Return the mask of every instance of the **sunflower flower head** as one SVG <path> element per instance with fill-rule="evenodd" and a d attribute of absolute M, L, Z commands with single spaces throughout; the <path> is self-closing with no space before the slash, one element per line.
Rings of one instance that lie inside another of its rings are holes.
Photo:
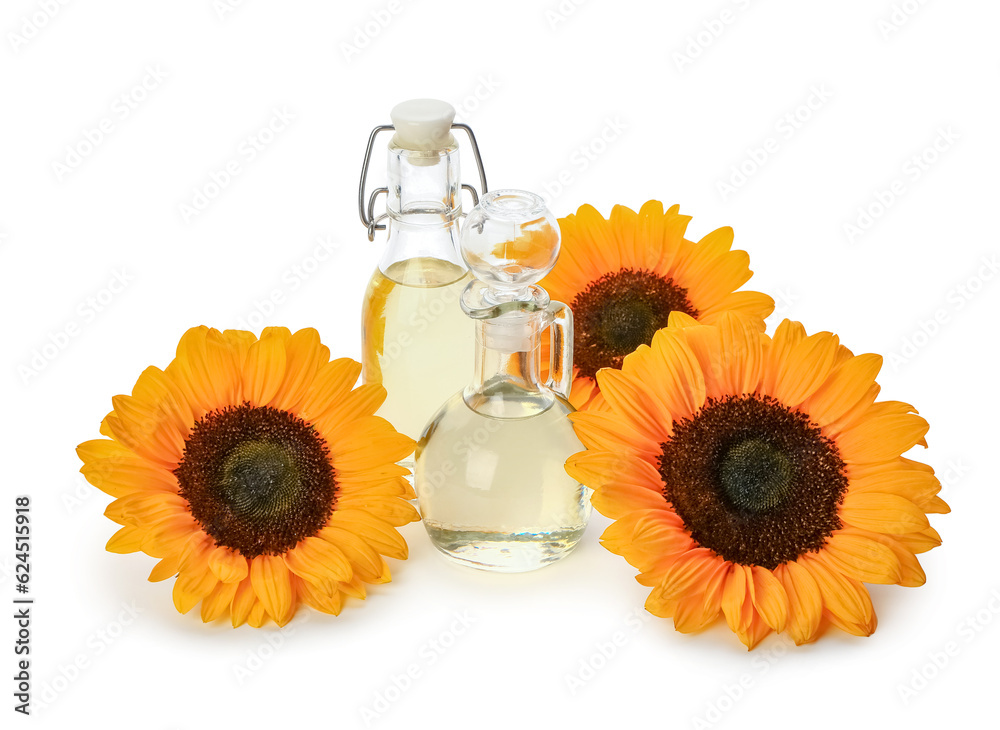
<path fill-rule="evenodd" d="M 641 345 L 650 345 L 655 332 L 667 325 L 671 312 L 681 312 L 704 324 L 714 324 L 727 310 L 747 314 L 762 332 L 765 318 L 773 312 L 774 302 L 768 295 L 753 291 L 736 291 L 752 277 L 747 252 L 733 249 L 734 231 L 728 227 L 716 229 L 696 243 L 684 238 L 690 216 L 681 215 L 676 205 L 664 212 L 661 202 L 648 200 L 637 213 L 624 206 L 616 204 L 607 220 L 592 205 L 581 206 L 575 214 L 559 219 L 562 241 L 561 255 L 555 267 L 541 283 L 554 299 L 569 303 L 574 314 L 574 381 L 570 398 L 575 407 L 599 409 L 605 405 L 596 375 L 602 367 L 620 368 L 624 357 Z"/>
<path fill-rule="evenodd" d="M 103 437 L 78 446 L 82 472 L 91 484 L 115 498 L 104 514 L 120 526 L 106 546 L 113 553 L 143 552 L 159 560 L 148 579 L 159 582 L 177 575 L 172 594 L 177 610 L 185 614 L 200 602 L 202 619 L 207 622 L 229 615 L 233 625 L 287 624 L 302 602 L 324 613 L 339 614 L 344 596 L 365 597 L 365 585 L 389 582 L 391 573 L 383 556 L 406 559 L 408 546 L 394 528 L 418 519 L 405 469 L 394 463 L 413 450 L 413 442 L 374 414 L 386 396 L 381 385 L 354 386 L 362 366 L 348 358 L 333 360 L 314 329 L 266 328 L 259 339 L 249 332 L 196 327 L 183 335 L 174 360 L 163 370 L 151 366 L 141 374 L 131 394 L 114 397 L 113 410 L 100 425 Z"/>
<path fill-rule="evenodd" d="M 593 506 L 615 521 L 602 536 L 602 544 L 641 571 L 636 580 L 652 589 L 645 606 L 654 615 L 673 618 L 676 630 L 695 633 L 722 618 L 749 649 L 771 632 L 787 632 L 798 645 L 812 641 L 829 625 L 862 637 L 875 631 L 876 617 L 865 583 L 919 586 L 926 580 L 916 555 L 941 544 L 926 514 L 949 512 L 932 468 L 901 456 L 924 439 L 928 425 L 908 403 L 876 400 L 881 356 L 852 354 L 828 331 L 807 336 L 800 324 L 785 320 L 770 339 L 752 318 L 723 312 L 711 326 L 675 311 L 667 326 L 623 360 L 622 369 L 601 369 L 596 378 L 608 408 L 571 414 L 577 434 L 588 449 L 568 459 L 567 472 L 594 489 Z"/>

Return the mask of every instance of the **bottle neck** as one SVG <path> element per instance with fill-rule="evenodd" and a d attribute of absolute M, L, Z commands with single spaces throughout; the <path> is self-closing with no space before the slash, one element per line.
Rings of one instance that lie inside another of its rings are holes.
<path fill-rule="evenodd" d="M 388 154 L 388 244 L 379 266 L 384 274 L 392 264 L 411 259 L 434 259 L 453 264 L 463 271 L 467 270 L 459 251 L 458 224 L 461 214 L 461 188 L 458 147 L 429 151 L 406 150 L 390 143 Z"/>
<path fill-rule="evenodd" d="M 536 415 L 548 409 L 555 399 L 551 389 L 541 382 L 541 336 L 543 324 L 542 312 L 511 312 L 492 319 L 477 320 L 477 340 L 473 381 L 464 389 L 463 397 L 468 406 L 477 412 L 495 418 L 521 418 Z"/>

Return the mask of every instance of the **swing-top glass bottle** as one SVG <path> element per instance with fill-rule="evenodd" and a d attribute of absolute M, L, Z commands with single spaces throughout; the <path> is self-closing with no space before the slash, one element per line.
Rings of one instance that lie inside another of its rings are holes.
<path fill-rule="evenodd" d="M 419 99 L 398 104 L 390 114 L 393 124 L 376 127 L 370 136 L 359 189 L 359 212 L 372 241 L 376 230 L 388 229 L 388 244 L 366 291 L 362 313 L 363 381 L 383 384 L 388 394 L 378 414 L 392 423 L 397 430 L 415 439 L 439 403 L 464 383 L 474 348 L 474 327 L 462 312 L 458 302 L 470 276 L 457 248 L 463 187 L 478 197 L 474 188 L 461 183 L 458 145 L 451 131 L 459 128 L 467 133 L 479 167 L 481 188 L 485 191 L 486 185 L 475 137 L 466 125 L 454 124 L 455 109 L 443 101 Z M 365 182 L 376 136 L 387 130 L 396 131 L 388 147 L 387 186 L 376 189 L 366 201 Z M 374 217 L 375 200 L 381 193 L 386 193 L 386 214 Z M 400 463 L 412 467 L 412 457 Z"/>

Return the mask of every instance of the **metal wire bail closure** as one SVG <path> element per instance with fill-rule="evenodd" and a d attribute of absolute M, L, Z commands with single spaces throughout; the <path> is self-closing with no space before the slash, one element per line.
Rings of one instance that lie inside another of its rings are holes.
<path fill-rule="evenodd" d="M 376 138 L 380 132 L 395 130 L 394 124 L 376 126 L 371 133 L 368 142 L 361 173 L 359 186 L 358 207 L 360 217 L 363 224 L 367 228 L 369 241 L 374 241 L 375 231 L 386 229 L 386 225 L 380 222 L 388 217 L 388 213 L 384 212 L 376 217 L 374 211 L 376 200 L 379 194 L 388 194 L 388 187 L 382 187 L 376 188 L 366 202 L 366 187 L 371 158 Z M 451 129 L 463 130 L 467 135 L 470 141 L 479 174 L 480 186 L 479 193 L 472 185 L 463 183 L 461 187 L 471 193 L 474 206 L 478 204 L 480 194 L 485 194 L 488 190 L 486 178 L 478 143 L 472 130 L 468 125 L 459 123 L 451 124 Z"/>

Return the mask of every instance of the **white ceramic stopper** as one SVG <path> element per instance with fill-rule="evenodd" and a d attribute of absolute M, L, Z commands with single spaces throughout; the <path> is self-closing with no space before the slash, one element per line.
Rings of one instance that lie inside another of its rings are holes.
<path fill-rule="evenodd" d="M 395 130 L 393 141 L 396 146 L 409 150 L 430 151 L 440 150 L 455 146 L 456 142 L 451 132 L 456 112 L 453 106 L 443 101 L 432 99 L 414 99 L 397 104 L 389 113 Z"/>

